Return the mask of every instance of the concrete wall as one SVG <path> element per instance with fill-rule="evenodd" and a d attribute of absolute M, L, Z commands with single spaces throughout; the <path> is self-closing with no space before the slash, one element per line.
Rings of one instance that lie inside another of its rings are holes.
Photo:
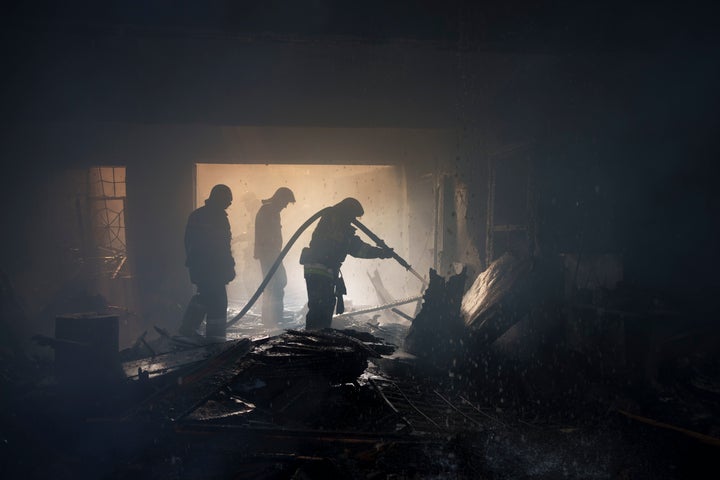
<path fill-rule="evenodd" d="M 132 329 L 141 330 L 155 324 L 173 328 L 191 291 L 184 261 L 182 238 L 186 220 L 194 204 L 194 167 L 196 163 L 370 164 L 398 166 L 404 173 L 408 186 L 408 218 L 397 220 L 432 228 L 432 178 L 437 162 L 453 156 L 453 136 L 445 129 L 366 129 L 279 127 L 232 127 L 65 123 L 37 126 L 37 144 L 50 151 L 79 154 L 70 162 L 63 162 L 44 171 L 20 162 L 12 169 L 16 182 L 4 191 L 7 199 L 28 189 L 40 200 L 4 211 L 3 224 L 13 225 L 12 234 L 5 237 L 2 259 L 3 268 L 20 281 L 18 291 L 32 307 L 30 314 L 42 308 L 58 295 L 70 295 L 81 289 L 105 291 L 95 284 L 71 282 L 72 266 L 60 264 L 61 254 L 68 258 L 72 249 L 79 247 L 77 217 L 74 200 L 86 191 L 82 181 L 70 181 L 74 176 L 81 179 L 86 168 L 95 165 L 123 165 L 127 167 L 127 203 L 126 216 L 129 257 L 134 280 L 135 307 L 143 319 Z M 432 266 L 426 244 L 411 242 L 408 257 L 417 261 L 416 267 L 422 271 Z M 51 315 L 37 327 L 47 333 L 51 328 Z M 49 274 L 50 265 L 62 271 L 61 275 Z M 75 146 L 90 138 L 81 150 Z M 47 244 L 54 246 L 52 253 L 47 251 Z M 34 220 L 18 222 L 19 217 Z M 37 287 L 47 284 L 41 293 Z"/>

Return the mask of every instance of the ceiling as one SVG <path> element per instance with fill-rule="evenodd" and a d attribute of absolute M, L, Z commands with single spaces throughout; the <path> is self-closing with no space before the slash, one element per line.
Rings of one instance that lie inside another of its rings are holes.
<path fill-rule="evenodd" d="M 40 0 L 4 6 L 4 28 L 60 29 L 77 32 L 121 28 L 180 35 L 214 34 L 251 35 L 271 35 L 289 37 L 348 37 L 372 42 L 396 39 L 437 42 L 460 48 L 480 48 L 507 51 L 538 51 L 655 49 L 691 43 L 718 43 L 718 23 L 713 2 L 692 2 L 648 1 L 623 2 L 610 0 L 604 2 L 511 0 L 497 1 L 446 0 L 441 2 L 426 0 L 296 0 L 208 0 L 202 1 L 178 0 L 111 0 L 100 2 L 89 0 L 70 0 L 63 2 Z"/>

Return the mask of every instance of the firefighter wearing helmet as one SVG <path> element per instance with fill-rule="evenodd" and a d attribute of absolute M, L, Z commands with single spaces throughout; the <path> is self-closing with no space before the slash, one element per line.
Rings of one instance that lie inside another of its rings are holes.
<path fill-rule="evenodd" d="M 283 244 L 280 212 L 290 203 L 295 203 L 295 197 L 292 191 L 286 187 L 281 187 L 276 190 L 272 197 L 262 200 L 262 205 L 255 216 L 255 235 L 254 258 L 259 260 L 263 277 L 265 277 L 280 254 Z M 264 327 L 270 330 L 277 330 L 283 317 L 284 303 L 284 289 L 287 283 L 287 277 L 284 267 L 281 263 L 263 292 L 262 311 L 262 320 Z"/>
<path fill-rule="evenodd" d="M 186 266 L 189 271 L 191 282 L 197 287 L 197 292 L 191 299 L 185 311 L 179 333 L 188 336 L 196 335 L 201 324 L 206 318 L 206 337 L 224 341 L 226 334 L 227 310 L 227 302 L 226 284 L 235 278 L 235 263 L 231 251 L 231 232 L 226 210 L 231 204 L 233 199 L 231 189 L 222 183 L 213 187 L 204 205 L 191 213 L 188 218 L 184 240 L 186 255 Z"/>
<path fill-rule="evenodd" d="M 309 247 L 303 249 L 300 262 L 304 267 L 304 276 L 306 281 L 308 296 L 308 312 L 306 316 L 306 330 L 317 330 L 331 327 L 333 312 L 342 313 L 344 309 L 342 297 L 346 292 L 344 283 L 340 273 L 340 268 L 347 255 L 359 258 L 392 258 L 393 250 L 376 247 L 364 242 L 357 236 L 351 222 L 364 214 L 363 207 L 356 198 L 346 198 L 333 206 L 321 218 L 313 233 Z"/>

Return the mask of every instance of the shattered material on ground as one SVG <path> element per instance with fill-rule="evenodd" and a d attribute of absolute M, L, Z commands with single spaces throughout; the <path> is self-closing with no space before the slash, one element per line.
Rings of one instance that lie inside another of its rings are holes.
<path fill-rule="evenodd" d="M 461 304 L 466 278 L 466 272 L 451 276 L 447 281 L 431 268 L 429 285 L 424 293 L 422 308 L 413 321 L 404 342 L 403 348 L 408 352 L 424 360 L 441 370 L 445 370 L 452 367 L 461 351 L 460 342 L 465 335 L 465 329 L 460 312 Z"/>
<path fill-rule="evenodd" d="M 489 346 L 525 317 L 534 313 L 536 309 L 557 298 L 557 292 L 552 290 L 559 287 L 557 279 L 553 275 L 552 270 L 539 260 L 528 258 L 516 258 L 508 252 L 490 264 L 476 279 L 462 298 L 461 312 L 464 323 L 470 329 L 479 349 Z"/>
<path fill-rule="evenodd" d="M 642 406 L 624 402 L 621 391 L 587 378 L 584 391 L 559 400 L 541 389 L 545 379 L 532 364 L 526 373 L 512 368 L 513 361 L 495 355 L 477 359 L 484 364 L 476 370 L 456 368 L 444 375 L 426 369 L 411 356 L 367 332 L 330 330 L 311 332 L 290 330 L 278 336 L 186 348 L 123 363 L 129 380 L 113 392 L 84 392 L 96 405 L 67 403 L 63 392 L 48 384 L 4 397 L 4 431 L 3 463 L 7 471 L 29 478 L 251 478 L 400 478 L 405 479 L 550 478 L 680 478 L 694 466 L 681 455 L 702 461 L 713 447 L 673 431 L 638 422 L 618 413 L 621 407 L 638 410 Z M 706 395 L 713 391 L 699 374 L 688 386 L 698 384 Z M 149 375 L 131 374 L 142 364 Z M 42 455 L 46 462 L 33 462 L 35 455 Z"/>
<path fill-rule="evenodd" d="M 62 377 L 53 376 L 52 364 L 40 364 L 23 357 L 4 364 L 0 460 L 8 478 L 197 478 L 296 479 L 300 478 L 399 479 L 611 478 L 656 479 L 688 478 L 711 460 L 720 444 L 719 397 L 716 343 L 710 342 L 692 358 L 684 355 L 688 335 L 699 335 L 706 330 L 694 330 L 661 343 L 656 384 L 636 383 L 631 364 L 580 352 L 555 329 L 562 323 L 552 296 L 536 285 L 549 274 L 543 268 L 506 256 L 490 266 L 465 293 L 465 271 L 446 279 L 432 271 L 421 310 L 408 328 L 405 320 L 386 322 L 387 312 L 337 316 L 331 329 L 310 332 L 290 327 L 278 334 L 260 330 L 259 317 L 252 315 L 230 333 L 228 342 L 213 343 L 202 337 L 178 337 L 156 327 L 156 339 L 143 332 L 133 346 L 119 353 L 124 379 L 100 384 L 90 382 L 65 384 Z M 283 326 L 299 326 L 298 315 L 287 315 Z"/>

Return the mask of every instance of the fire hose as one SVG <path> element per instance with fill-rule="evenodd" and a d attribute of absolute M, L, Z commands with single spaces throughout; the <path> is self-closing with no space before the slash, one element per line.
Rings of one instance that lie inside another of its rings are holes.
<path fill-rule="evenodd" d="M 227 323 L 228 327 L 238 322 L 252 307 L 261 295 L 286 256 L 294 244 L 303 232 L 319 218 L 328 212 L 333 207 L 327 207 L 317 212 L 310 217 L 299 227 L 288 241 L 269 270 L 258 288 L 239 313 L 230 319 Z M 392 256 L 398 263 L 409 271 L 423 283 L 423 288 L 426 284 L 425 280 L 401 257 L 386 245 L 385 242 L 359 221 L 356 219 L 351 222 L 369 236 L 380 248 L 387 249 L 392 251 Z"/>

